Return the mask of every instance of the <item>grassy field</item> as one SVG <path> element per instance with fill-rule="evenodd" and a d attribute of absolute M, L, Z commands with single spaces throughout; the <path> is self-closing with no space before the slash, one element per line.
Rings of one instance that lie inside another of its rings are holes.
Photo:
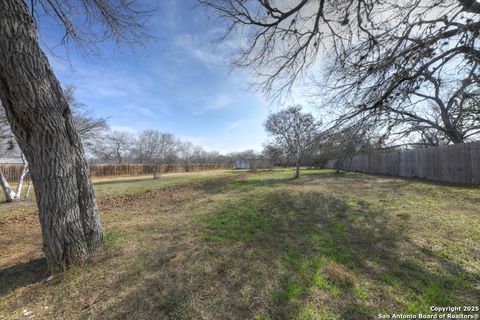
<path fill-rule="evenodd" d="M 32 203 L 0 206 L 0 319 L 353 319 L 378 319 L 378 313 L 429 313 L 429 306 L 478 305 L 480 294 L 480 193 L 479 187 L 457 187 L 420 181 L 351 173 L 335 174 L 331 171 L 305 170 L 301 179 L 292 180 L 293 170 L 276 170 L 272 172 L 254 173 L 223 171 L 167 175 L 157 182 L 148 178 L 105 180 L 95 182 L 105 233 L 106 247 L 92 262 L 49 278 L 41 252 L 41 239 L 35 209 Z"/>

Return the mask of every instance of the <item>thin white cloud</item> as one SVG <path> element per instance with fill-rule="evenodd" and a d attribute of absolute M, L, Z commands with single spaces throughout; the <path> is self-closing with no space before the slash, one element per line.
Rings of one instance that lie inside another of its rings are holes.
<path fill-rule="evenodd" d="M 260 136 L 258 133 L 251 134 L 247 133 L 240 133 L 232 135 L 226 135 L 218 137 L 192 136 L 180 136 L 180 138 L 193 142 L 195 145 L 202 146 L 205 150 L 210 151 L 217 151 L 223 154 L 239 151 L 251 149 L 258 151 L 262 150 L 262 145 L 265 138 L 264 134 L 260 132 Z"/>
<path fill-rule="evenodd" d="M 75 62 L 75 67 L 71 66 L 66 62 L 50 56 L 49 60 L 56 74 L 62 76 L 66 76 L 73 79 L 73 85 L 78 86 L 77 95 L 94 96 L 102 98 L 106 98 L 127 96 L 143 96 L 151 86 L 151 79 L 142 75 L 137 75 L 116 70 L 106 67 L 100 67 L 97 65 L 92 65 L 79 62 Z"/>
<path fill-rule="evenodd" d="M 133 104 L 129 104 L 125 106 L 126 108 L 134 111 L 146 116 L 153 116 L 154 114 L 154 113 L 150 108 Z"/>
<path fill-rule="evenodd" d="M 210 65 L 218 63 L 223 61 L 223 57 L 207 49 L 202 47 L 202 41 L 207 41 L 211 42 L 211 39 L 204 39 L 202 40 L 200 36 L 191 34 L 184 33 L 175 37 L 174 42 L 175 46 L 184 51 L 194 58 L 205 64 Z"/>
<path fill-rule="evenodd" d="M 193 58 L 210 67 L 217 67 L 221 66 L 223 68 L 227 65 L 231 56 L 239 47 L 241 41 L 240 37 L 237 42 L 232 39 L 225 40 L 214 44 L 220 37 L 224 31 L 222 28 L 210 28 L 207 32 L 199 33 L 184 33 L 177 35 L 174 39 L 174 45 L 181 50 L 183 50 Z"/>
<path fill-rule="evenodd" d="M 237 120 L 239 121 L 235 121 L 228 126 L 225 130 L 225 134 L 230 134 L 245 126 L 248 122 L 247 120 Z"/>
<path fill-rule="evenodd" d="M 231 152 L 252 149 L 260 152 L 263 148 L 263 143 L 268 138 L 263 128 L 263 118 L 253 117 L 243 119 L 239 119 L 228 124 L 223 130 L 222 134 L 209 135 L 185 136 L 183 138 L 187 139 L 203 147 L 207 150 L 213 150 L 218 151 L 224 154 Z"/>
<path fill-rule="evenodd" d="M 77 87 L 76 96 L 80 102 L 85 102 L 93 100 L 98 103 L 89 107 L 95 108 L 99 105 L 106 105 L 107 101 L 112 107 L 115 106 L 118 110 L 125 109 L 133 111 L 138 114 L 149 117 L 153 117 L 160 114 L 164 114 L 171 115 L 171 112 L 162 100 L 158 98 L 157 88 L 158 80 L 153 78 L 156 75 L 137 74 L 105 67 L 99 68 L 98 66 L 78 63 L 76 68 L 70 68 L 65 66 L 65 62 L 52 58 L 52 61 L 56 61 L 53 67 L 57 73 L 65 79 L 63 84 L 72 84 Z M 72 78 L 72 82 L 68 81 Z"/>
<path fill-rule="evenodd" d="M 145 105 L 134 104 L 130 103 L 125 105 L 125 108 L 128 109 L 145 116 L 152 117 L 156 116 L 160 113 L 164 114 L 171 115 L 171 114 L 170 110 L 166 107 L 161 105 L 163 103 L 157 103 L 153 102 L 153 104 Z M 150 102 L 149 99 L 146 99 L 147 102 Z"/>
<path fill-rule="evenodd" d="M 235 101 L 235 97 L 226 93 L 219 93 L 212 98 L 207 100 L 204 104 L 203 106 L 197 107 L 193 110 L 192 114 L 196 116 L 201 115 L 208 112 L 215 111 L 216 111 L 230 107 Z"/>

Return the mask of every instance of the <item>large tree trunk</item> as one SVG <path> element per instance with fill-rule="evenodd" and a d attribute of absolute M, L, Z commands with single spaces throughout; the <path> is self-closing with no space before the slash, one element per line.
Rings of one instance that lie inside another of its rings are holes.
<path fill-rule="evenodd" d="M 38 45 L 37 32 L 33 20 L 25 3 L 21 0 L 0 0 L 0 99 L 5 109 L 12 130 L 29 164 L 37 202 L 44 246 L 44 252 L 51 271 L 63 270 L 68 265 L 83 262 L 102 246 L 103 236 L 93 188 L 89 178 L 89 171 L 81 142 L 74 126 L 71 112 L 62 92 L 61 86 L 54 75 L 45 55 Z"/>

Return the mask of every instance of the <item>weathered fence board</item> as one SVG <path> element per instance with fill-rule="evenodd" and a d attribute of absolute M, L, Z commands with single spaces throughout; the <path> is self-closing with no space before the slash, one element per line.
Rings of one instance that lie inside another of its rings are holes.
<path fill-rule="evenodd" d="M 92 164 L 90 167 L 90 173 L 92 177 L 128 176 L 136 176 L 152 174 L 152 165 L 146 164 Z M 9 182 L 17 182 L 23 168 L 21 164 L 1 164 L 0 167 L 6 178 Z M 193 164 L 188 166 L 188 172 L 220 169 L 232 169 L 232 166 L 228 166 L 223 164 Z M 161 173 L 185 172 L 185 166 L 181 164 L 161 164 Z M 26 179 L 28 182 L 29 176 L 27 175 Z"/>
<path fill-rule="evenodd" d="M 423 178 L 430 180 L 437 181 L 450 182 L 462 184 L 480 184 L 480 141 L 468 143 L 433 147 L 420 149 L 385 152 L 374 153 L 356 156 L 352 159 L 351 163 L 347 162 L 341 165 L 342 169 L 352 170 L 370 173 L 384 174 L 396 176 Z M 330 161 L 327 167 L 331 168 L 335 167 L 335 161 Z"/>

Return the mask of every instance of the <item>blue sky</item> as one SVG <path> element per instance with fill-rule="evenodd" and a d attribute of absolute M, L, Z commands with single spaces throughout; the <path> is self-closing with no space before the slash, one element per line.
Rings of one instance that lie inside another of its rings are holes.
<path fill-rule="evenodd" d="M 77 86 L 76 99 L 87 105 L 94 115 L 108 117 L 112 130 L 140 131 L 148 128 L 171 132 L 182 138 L 190 140 L 208 150 L 217 150 L 221 152 L 238 151 L 248 149 L 260 149 L 266 138 L 262 125 L 270 111 L 279 109 L 248 88 L 251 80 L 248 74 L 242 71 L 226 72 L 230 54 L 237 44 L 231 41 L 218 44 L 212 43 L 224 31 L 220 25 L 213 25 L 201 8 L 196 8 L 196 0 L 166 0 L 161 2 L 157 11 L 151 20 L 152 32 L 159 40 L 149 42 L 137 55 L 127 48 L 118 49 L 108 43 L 103 46 L 103 57 L 99 59 L 80 57 L 71 47 L 68 60 L 61 49 L 52 49 L 48 56 L 55 73 L 63 85 L 70 84 Z M 45 48 L 55 47 L 59 40 L 53 37 L 44 39 Z"/>

